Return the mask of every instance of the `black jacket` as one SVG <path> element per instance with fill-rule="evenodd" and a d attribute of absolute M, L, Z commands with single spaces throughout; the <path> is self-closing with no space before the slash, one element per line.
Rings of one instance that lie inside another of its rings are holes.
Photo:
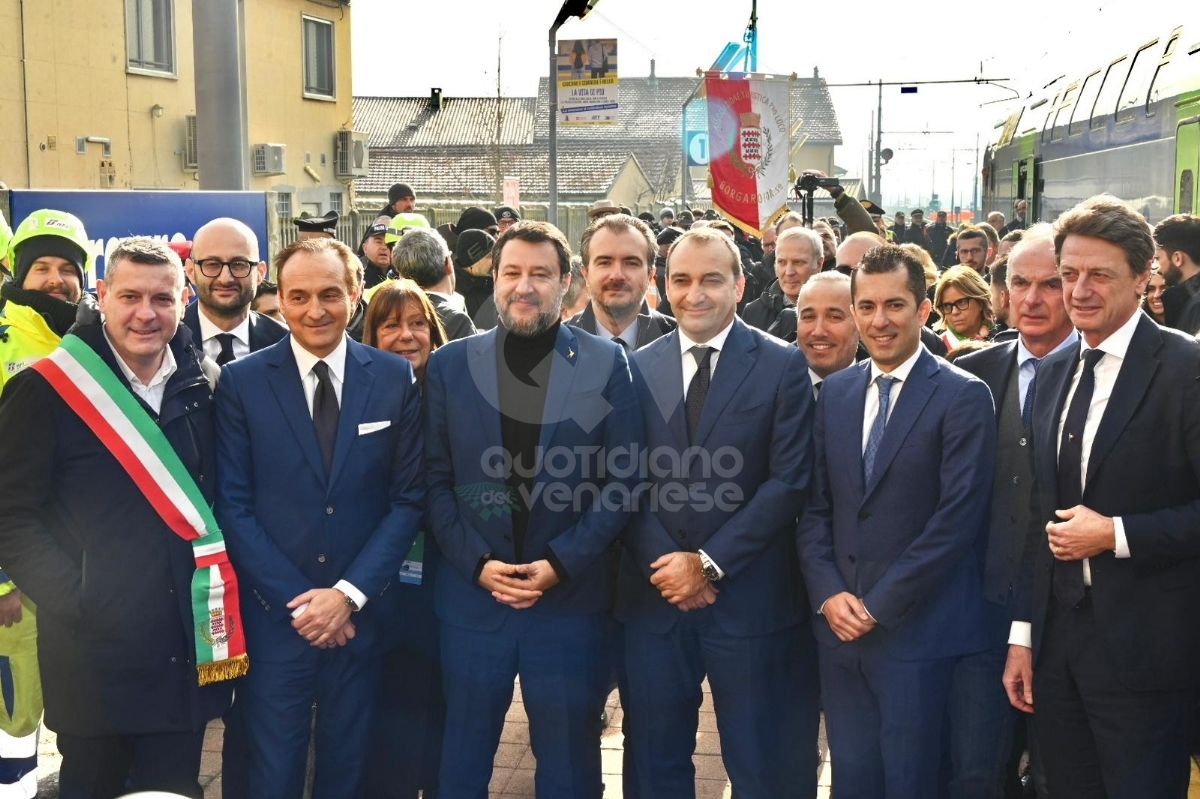
<path fill-rule="evenodd" d="M 230 682 L 198 687 L 190 586 L 196 566 L 191 546 L 168 528 L 111 453 L 37 371 L 29 368 L 9 381 L 0 400 L 0 460 L 20 467 L 0 470 L 0 550 L 7 573 L 38 606 L 38 644 L 47 725 L 63 735 L 100 736 L 198 731 L 230 705 Z M 169 379 L 156 421 L 209 502 L 213 500 L 215 447 L 212 413 L 213 393 L 187 328 L 181 325 L 170 345 L 179 368 Z M 128 385 L 98 324 L 81 328 L 75 333 L 97 352 L 128 389 Z"/>
<path fill-rule="evenodd" d="M 745 323 L 767 333 L 784 308 L 792 307 L 783 292 L 777 279 L 764 288 L 759 297 L 746 305 L 742 313 L 742 318 Z"/>
<path fill-rule="evenodd" d="M 677 323 L 674 318 L 663 314 L 652 308 L 643 300 L 642 306 L 637 319 L 638 329 L 636 350 L 663 336 L 668 335 L 676 329 Z M 584 309 L 569 320 L 568 324 L 595 335 L 612 338 L 611 333 L 606 330 L 600 331 L 591 301 Z"/>
<path fill-rule="evenodd" d="M 273 344 L 285 337 L 288 333 L 288 329 L 278 321 L 253 311 L 249 311 L 249 347 L 251 352 L 255 352 Z M 203 343 L 199 319 L 199 302 L 194 302 L 185 309 L 183 322 L 190 332 L 192 342 L 203 352 Z"/>
<path fill-rule="evenodd" d="M 1163 294 L 1162 300 L 1164 305 L 1165 325 L 1191 335 L 1196 335 L 1200 330 L 1200 273 L 1192 277 L 1166 289 Z"/>
<path fill-rule="evenodd" d="M 443 295 L 433 292 L 426 292 L 437 313 L 449 340 L 455 340 L 473 335 L 478 332 L 470 317 L 466 314 L 451 305 Z"/>
<path fill-rule="evenodd" d="M 479 277 L 455 266 L 456 279 L 455 284 L 457 293 L 461 294 L 464 298 L 468 315 L 474 318 L 481 305 L 493 294 L 494 282 L 490 274 L 484 277 Z"/>

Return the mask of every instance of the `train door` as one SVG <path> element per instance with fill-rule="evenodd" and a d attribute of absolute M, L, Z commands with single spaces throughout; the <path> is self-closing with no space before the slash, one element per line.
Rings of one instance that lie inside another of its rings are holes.
<path fill-rule="evenodd" d="M 1197 213 L 1196 180 L 1200 172 L 1200 117 L 1192 117 L 1178 123 L 1176 141 L 1175 198 L 1174 209 L 1176 213 Z"/>
<path fill-rule="evenodd" d="M 1041 181 L 1041 160 L 1033 157 L 1027 157 L 1019 161 L 1013 174 L 1013 203 L 1021 199 L 1026 200 L 1028 205 L 1026 219 L 1036 222 L 1039 218 L 1040 204 L 1040 191 L 1038 191 Z"/>

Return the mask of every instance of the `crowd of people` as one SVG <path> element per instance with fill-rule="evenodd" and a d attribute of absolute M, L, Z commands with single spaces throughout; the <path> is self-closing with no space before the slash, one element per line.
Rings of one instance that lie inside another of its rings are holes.
<path fill-rule="evenodd" d="M 93 295 L 86 286 L 92 255 L 83 220 L 48 208 L 6 230 L 0 309 L 0 676 L 8 719 L 0 746 L 0 797 L 34 795 L 38 721 L 58 733 L 61 799 L 107 799 L 132 791 L 165 791 L 196 799 L 205 726 L 223 718 L 222 793 L 228 799 L 300 798 L 315 752 L 312 793 L 320 799 L 483 799 L 517 678 L 529 722 L 538 797 L 600 799 L 603 705 L 615 687 L 624 712 L 623 795 L 632 799 L 695 796 L 693 762 L 704 680 L 710 683 L 723 758 L 735 797 L 816 797 L 823 713 L 838 799 L 1186 797 L 1200 644 L 1194 613 L 1200 567 L 1200 218 L 1181 213 L 1152 227 L 1122 200 L 1094 196 L 1050 223 L 1026 224 L 1024 200 L 1000 227 L 882 221 L 883 211 L 833 188 L 837 216 L 812 222 L 790 212 L 756 238 L 712 214 L 634 214 L 600 201 L 579 244 L 512 207 L 466 209 L 455 224 L 431 228 L 402 183 L 355 250 L 335 239 L 327 220 L 308 220 L 269 265 L 251 228 L 236 219 L 212 219 L 179 248 L 136 236 L 112 247 Z"/>

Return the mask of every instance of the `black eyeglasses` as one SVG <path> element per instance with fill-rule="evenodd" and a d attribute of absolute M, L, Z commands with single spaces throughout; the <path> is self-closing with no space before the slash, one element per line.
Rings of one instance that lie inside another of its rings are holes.
<path fill-rule="evenodd" d="M 248 260 L 239 258 L 228 261 L 223 261 L 216 258 L 207 258 L 194 261 L 204 276 L 211 278 L 219 277 L 224 268 L 228 267 L 231 275 L 235 278 L 246 278 L 250 273 L 255 264 Z"/>
<path fill-rule="evenodd" d="M 954 309 L 964 313 L 970 306 L 971 302 L 974 298 L 970 297 L 964 297 L 952 302 L 944 303 L 939 306 L 940 313 L 944 316 L 949 315 Z"/>

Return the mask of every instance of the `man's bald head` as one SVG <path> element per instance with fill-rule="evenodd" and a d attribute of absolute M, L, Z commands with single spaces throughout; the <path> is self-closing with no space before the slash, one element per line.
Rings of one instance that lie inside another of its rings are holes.
<path fill-rule="evenodd" d="M 847 273 L 856 268 L 864 255 L 870 250 L 879 245 L 886 244 L 886 240 L 880 235 L 866 231 L 860 231 L 851 235 L 837 247 L 836 260 L 838 270 Z"/>
<path fill-rule="evenodd" d="M 223 249 L 235 242 L 242 245 L 242 256 L 254 262 L 260 262 L 259 245 L 256 234 L 249 226 L 239 220 L 231 218 L 217 218 L 205 224 L 197 230 L 193 238 L 193 259 L 212 257 L 207 250 L 218 246 Z"/>

